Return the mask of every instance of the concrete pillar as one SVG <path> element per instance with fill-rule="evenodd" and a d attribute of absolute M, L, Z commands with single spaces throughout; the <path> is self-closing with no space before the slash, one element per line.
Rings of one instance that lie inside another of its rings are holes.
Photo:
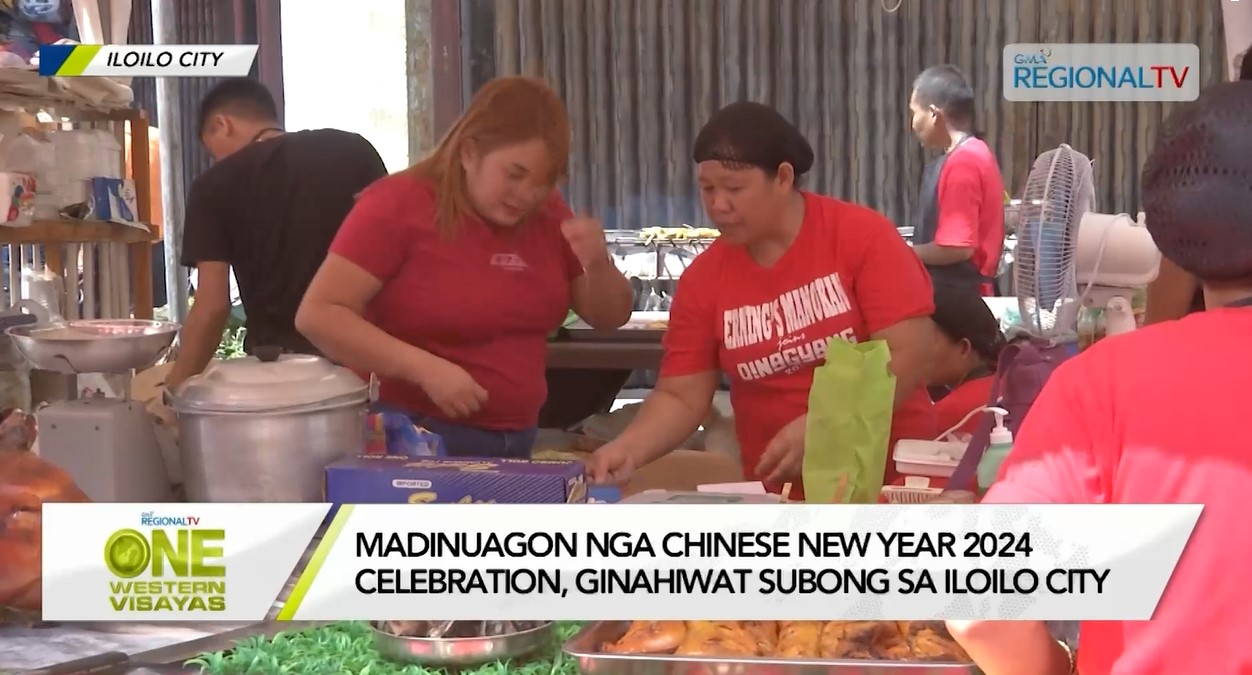
<path fill-rule="evenodd" d="M 1222 0 L 1223 21 L 1226 43 L 1227 64 L 1230 80 L 1237 78 L 1239 57 L 1252 46 L 1252 0 Z"/>

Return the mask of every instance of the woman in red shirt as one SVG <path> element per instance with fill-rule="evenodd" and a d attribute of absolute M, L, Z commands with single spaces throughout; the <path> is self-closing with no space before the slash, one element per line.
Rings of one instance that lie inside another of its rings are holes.
<path fill-rule="evenodd" d="M 610 259 L 599 222 L 573 216 L 554 188 L 566 175 L 571 129 L 563 103 L 547 85 L 529 78 L 507 77 L 487 83 L 429 157 L 410 169 L 378 181 L 360 195 L 305 296 L 296 319 L 297 328 L 331 358 L 380 378 L 380 402 L 413 415 L 415 421 L 443 437 L 449 455 L 528 457 L 534 440 L 536 421 L 546 396 L 545 367 L 548 335 L 561 325 L 571 307 L 592 327 L 617 328 L 630 319 L 632 288 Z"/>
<path fill-rule="evenodd" d="M 932 344 L 930 283 L 924 268 L 889 220 L 871 209 L 797 189 L 797 180 L 813 166 L 814 152 L 796 128 L 773 109 L 757 103 L 735 103 L 716 113 L 699 133 L 693 151 L 704 210 L 722 234 L 718 239 L 683 272 L 672 304 L 660 379 L 633 422 L 617 439 L 599 449 L 590 464 L 593 480 L 622 480 L 632 469 L 657 459 L 687 438 L 705 417 L 722 372 L 729 374 L 738 437 L 747 473 L 774 488 L 800 479 L 808 397 L 814 369 L 823 362 L 827 343 L 832 336 L 853 341 L 886 340 L 892 352 L 892 368 L 898 379 L 897 401 L 918 390 Z"/>
<path fill-rule="evenodd" d="M 1236 674 L 1252 672 L 1252 617 L 1241 589 L 1252 587 L 1252 530 L 1246 525 L 1252 470 L 1248 442 L 1238 425 L 1248 412 L 1248 382 L 1252 366 L 1252 210 L 1252 82 L 1235 82 L 1210 87 L 1195 102 L 1179 106 L 1158 132 L 1155 150 L 1144 166 L 1141 184 L 1147 226 L 1162 255 L 1202 282 L 1206 310 L 1100 342 L 1057 367 L 1025 419 L 998 479 L 983 499 L 983 503 L 1043 504 L 1204 504 L 1203 512 L 1149 621 L 1082 621 L 1076 671 L 1084 675 Z M 985 673 L 997 675 L 1063 675 L 1073 672 L 1069 650 L 1052 640 L 1043 622 L 949 622 L 953 633 Z"/>
<path fill-rule="evenodd" d="M 935 311 L 932 319 L 938 329 L 939 339 L 929 381 L 935 414 L 936 434 L 942 433 L 957 424 L 973 410 L 988 405 L 999 355 L 1006 343 L 999 321 L 981 297 L 959 288 L 936 286 Z M 981 420 L 976 415 L 957 430 L 971 433 Z"/>
<path fill-rule="evenodd" d="M 937 335 L 934 356 L 927 378 L 930 396 L 918 403 L 911 402 L 896 411 L 892 431 L 892 447 L 897 439 L 930 440 L 960 424 L 958 431 L 972 434 L 982 419 L 976 415 L 961 423 L 973 411 L 989 404 L 999 354 L 1006 342 L 997 319 L 980 295 L 973 289 L 938 284 L 935 288 L 935 309 L 932 317 Z"/>

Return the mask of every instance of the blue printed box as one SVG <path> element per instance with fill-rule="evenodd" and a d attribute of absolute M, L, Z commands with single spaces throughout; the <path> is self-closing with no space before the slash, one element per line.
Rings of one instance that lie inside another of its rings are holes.
<path fill-rule="evenodd" d="M 482 458 L 414 458 L 399 456 L 359 456 L 340 460 L 326 467 L 325 500 L 334 504 L 374 503 L 584 503 L 588 497 L 584 465 L 579 461 L 521 460 Z"/>
<path fill-rule="evenodd" d="M 620 487 L 613 485 L 589 485 L 587 503 L 619 503 L 622 499 L 622 492 Z"/>

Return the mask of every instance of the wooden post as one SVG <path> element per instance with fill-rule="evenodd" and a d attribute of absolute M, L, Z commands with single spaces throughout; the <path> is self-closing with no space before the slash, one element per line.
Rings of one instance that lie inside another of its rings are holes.
<path fill-rule="evenodd" d="M 142 111 L 134 110 L 126 123 L 130 125 L 130 146 L 132 174 L 136 188 L 137 214 L 140 221 L 152 227 L 150 171 L 149 125 Z M 137 242 L 129 245 L 132 277 L 133 315 L 136 319 L 153 319 L 153 295 L 152 242 Z"/>

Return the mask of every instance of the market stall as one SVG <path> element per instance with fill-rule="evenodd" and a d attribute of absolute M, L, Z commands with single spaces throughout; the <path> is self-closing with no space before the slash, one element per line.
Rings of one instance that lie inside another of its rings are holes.
<path fill-rule="evenodd" d="M 549 395 L 541 416 L 541 427 L 568 428 L 593 415 L 608 412 L 625 386 L 651 387 L 659 368 L 663 351 L 661 343 L 675 281 L 689 262 L 716 239 L 716 230 L 683 227 L 606 232 L 606 239 L 615 264 L 631 280 L 635 298 L 633 318 L 624 328 L 612 331 L 593 331 L 574 314 L 549 342 L 547 380 Z"/>

